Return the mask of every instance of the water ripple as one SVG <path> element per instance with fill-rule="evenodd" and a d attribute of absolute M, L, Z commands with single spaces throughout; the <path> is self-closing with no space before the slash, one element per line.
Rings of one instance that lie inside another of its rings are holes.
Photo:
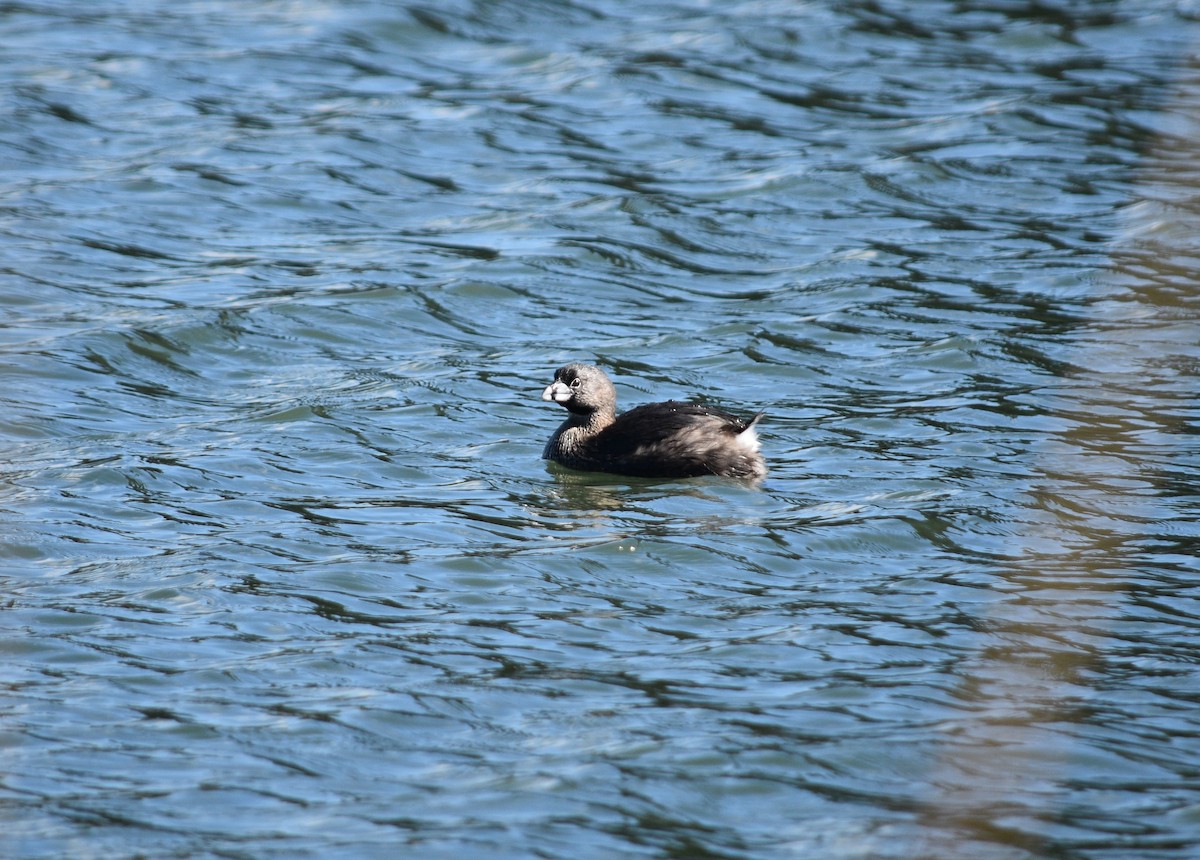
<path fill-rule="evenodd" d="M 12 6 L 3 22 L 0 237 L 8 289 L 0 292 L 4 596 L 6 856 L 483 857 L 1192 857 L 1200 841 L 1193 784 L 1196 512 L 1196 89 L 1188 73 L 1198 20 L 1186 3 L 1128 1 L 1082 7 L 1021 3 L 848 4 L 555 2 L 363 3 Z M 716 481 L 650 482 L 546 470 L 539 453 L 562 413 L 538 398 L 555 366 L 582 357 L 611 370 L 624 405 L 681 397 L 767 414 L 762 431 L 772 476 L 758 489 Z"/>

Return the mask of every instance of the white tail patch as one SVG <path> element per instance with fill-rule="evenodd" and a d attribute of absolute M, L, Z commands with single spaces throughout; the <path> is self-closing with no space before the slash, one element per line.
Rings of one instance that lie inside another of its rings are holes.
<path fill-rule="evenodd" d="M 748 426 L 734 437 L 735 445 L 750 454 L 758 454 L 760 450 L 760 441 L 756 432 L 755 427 L 759 420 L 763 417 L 764 413 L 760 412 L 751 420 Z"/>

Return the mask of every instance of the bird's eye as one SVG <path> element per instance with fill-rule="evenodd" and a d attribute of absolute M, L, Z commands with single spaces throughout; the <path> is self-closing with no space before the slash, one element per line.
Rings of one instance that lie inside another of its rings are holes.
<path fill-rule="evenodd" d="M 570 388 L 574 389 L 578 389 L 581 384 L 581 379 L 577 378 L 570 382 Z"/>

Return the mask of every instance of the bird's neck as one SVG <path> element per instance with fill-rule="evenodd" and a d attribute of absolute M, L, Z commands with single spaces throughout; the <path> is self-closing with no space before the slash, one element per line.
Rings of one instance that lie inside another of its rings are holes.
<path fill-rule="evenodd" d="M 582 429 L 589 435 L 598 432 L 613 423 L 616 417 L 614 409 L 601 409 L 586 413 L 572 413 L 566 423 L 569 427 Z"/>

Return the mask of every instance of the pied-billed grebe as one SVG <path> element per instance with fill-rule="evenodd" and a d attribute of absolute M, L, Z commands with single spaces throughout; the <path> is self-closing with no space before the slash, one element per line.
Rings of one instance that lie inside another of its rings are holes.
<path fill-rule="evenodd" d="M 574 469 L 652 478 L 684 478 L 708 475 L 757 480 L 767 475 L 754 427 L 764 413 L 760 412 L 748 421 L 705 405 L 671 401 L 644 405 L 616 415 L 616 390 L 601 368 L 575 362 L 559 369 L 541 399 L 560 403 L 571 415 L 554 433 L 541 456 Z"/>

